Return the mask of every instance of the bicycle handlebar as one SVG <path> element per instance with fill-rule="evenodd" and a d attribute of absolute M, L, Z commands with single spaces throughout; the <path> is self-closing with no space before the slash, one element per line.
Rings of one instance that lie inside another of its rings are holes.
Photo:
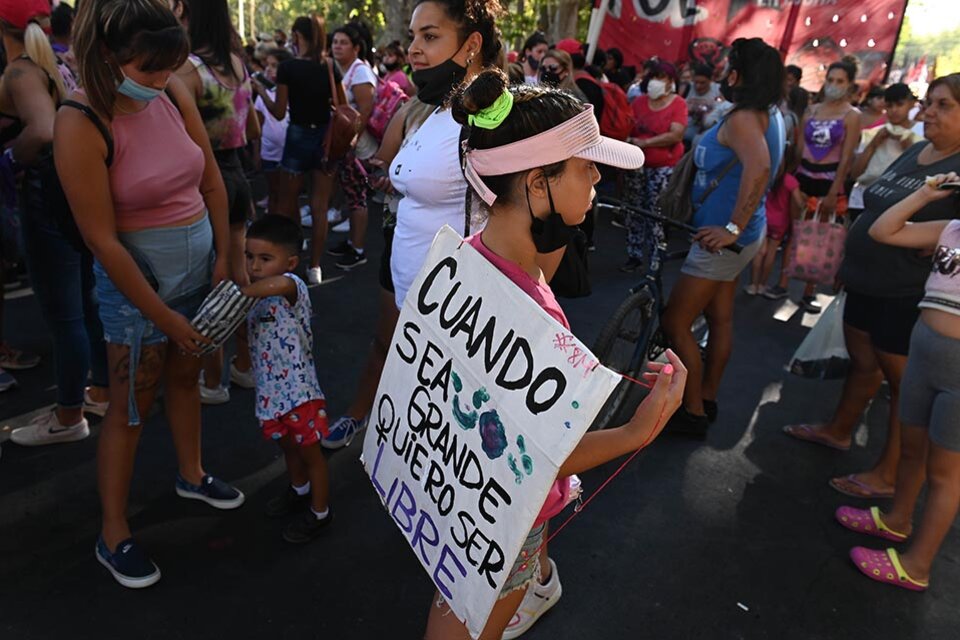
<path fill-rule="evenodd" d="M 688 224 L 674 220 L 653 212 L 626 204 L 616 199 L 608 197 L 597 197 L 597 206 L 605 208 L 625 210 L 658 222 L 666 226 L 675 228 L 693 235 L 700 230 Z M 723 247 L 737 254 L 742 252 L 743 246 L 738 243 Z"/>

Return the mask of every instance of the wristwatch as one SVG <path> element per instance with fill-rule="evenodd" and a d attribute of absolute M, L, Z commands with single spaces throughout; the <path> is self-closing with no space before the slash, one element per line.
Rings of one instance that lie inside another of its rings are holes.
<path fill-rule="evenodd" d="M 723 228 L 729 233 L 735 237 L 739 236 L 742 230 L 736 223 L 731 221 Z"/>

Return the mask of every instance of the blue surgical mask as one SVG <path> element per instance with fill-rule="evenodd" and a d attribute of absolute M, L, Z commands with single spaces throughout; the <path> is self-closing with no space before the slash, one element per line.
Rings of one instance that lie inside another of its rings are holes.
<path fill-rule="evenodd" d="M 134 100 L 148 102 L 156 98 L 163 93 L 163 90 L 145 86 L 138 83 L 124 74 L 124 79 L 118 87 L 118 92 Z"/>

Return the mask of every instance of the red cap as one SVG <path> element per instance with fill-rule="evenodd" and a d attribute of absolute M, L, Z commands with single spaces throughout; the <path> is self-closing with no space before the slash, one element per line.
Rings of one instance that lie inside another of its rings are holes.
<path fill-rule="evenodd" d="M 582 54 L 581 44 L 578 40 L 569 38 L 558 41 L 555 45 L 555 48 L 571 55 L 578 54 Z"/>
<path fill-rule="evenodd" d="M 30 22 L 42 17 L 48 17 L 51 15 L 50 0 L 0 0 L 0 19 L 19 30 L 25 30 Z"/>
<path fill-rule="evenodd" d="M 510 51 L 507 55 L 507 62 L 509 63 L 513 63 L 517 62 L 519 56 L 518 52 L 514 51 Z"/>

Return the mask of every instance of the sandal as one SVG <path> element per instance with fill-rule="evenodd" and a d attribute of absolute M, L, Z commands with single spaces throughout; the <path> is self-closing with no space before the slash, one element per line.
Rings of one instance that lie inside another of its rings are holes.
<path fill-rule="evenodd" d="M 835 490 L 849 497 L 860 499 L 888 499 L 894 496 L 894 490 L 884 491 L 878 491 L 856 478 L 856 474 L 848 474 L 850 475 L 831 479 L 828 484 Z M 848 488 L 843 485 L 844 481 L 855 487 L 852 489 Z"/>
<path fill-rule="evenodd" d="M 850 448 L 850 443 L 845 446 L 839 445 L 825 437 L 819 430 L 815 429 L 813 425 L 801 424 L 803 425 L 790 425 L 783 427 L 783 432 L 787 435 L 800 440 L 817 444 L 833 449 L 841 451 L 848 451 Z"/>
<path fill-rule="evenodd" d="M 850 557 L 859 571 L 872 580 L 918 592 L 926 591 L 930 582 L 916 580 L 910 577 L 903 568 L 896 550 L 891 548 L 886 550 L 875 550 L 862 547 L 856 547 L 850 550 Z"/>
<path fill-rule="evenodd" d="M 893 530 L 886 526 L 881 519 L 879 507 L 873 506 L 866 510 L 843 506 L 837 509 L 835 516 L 839 524 L 852 531 L 885 539 L 894 542 L 902 542 L 907 539 L 908 535 Z"/>

